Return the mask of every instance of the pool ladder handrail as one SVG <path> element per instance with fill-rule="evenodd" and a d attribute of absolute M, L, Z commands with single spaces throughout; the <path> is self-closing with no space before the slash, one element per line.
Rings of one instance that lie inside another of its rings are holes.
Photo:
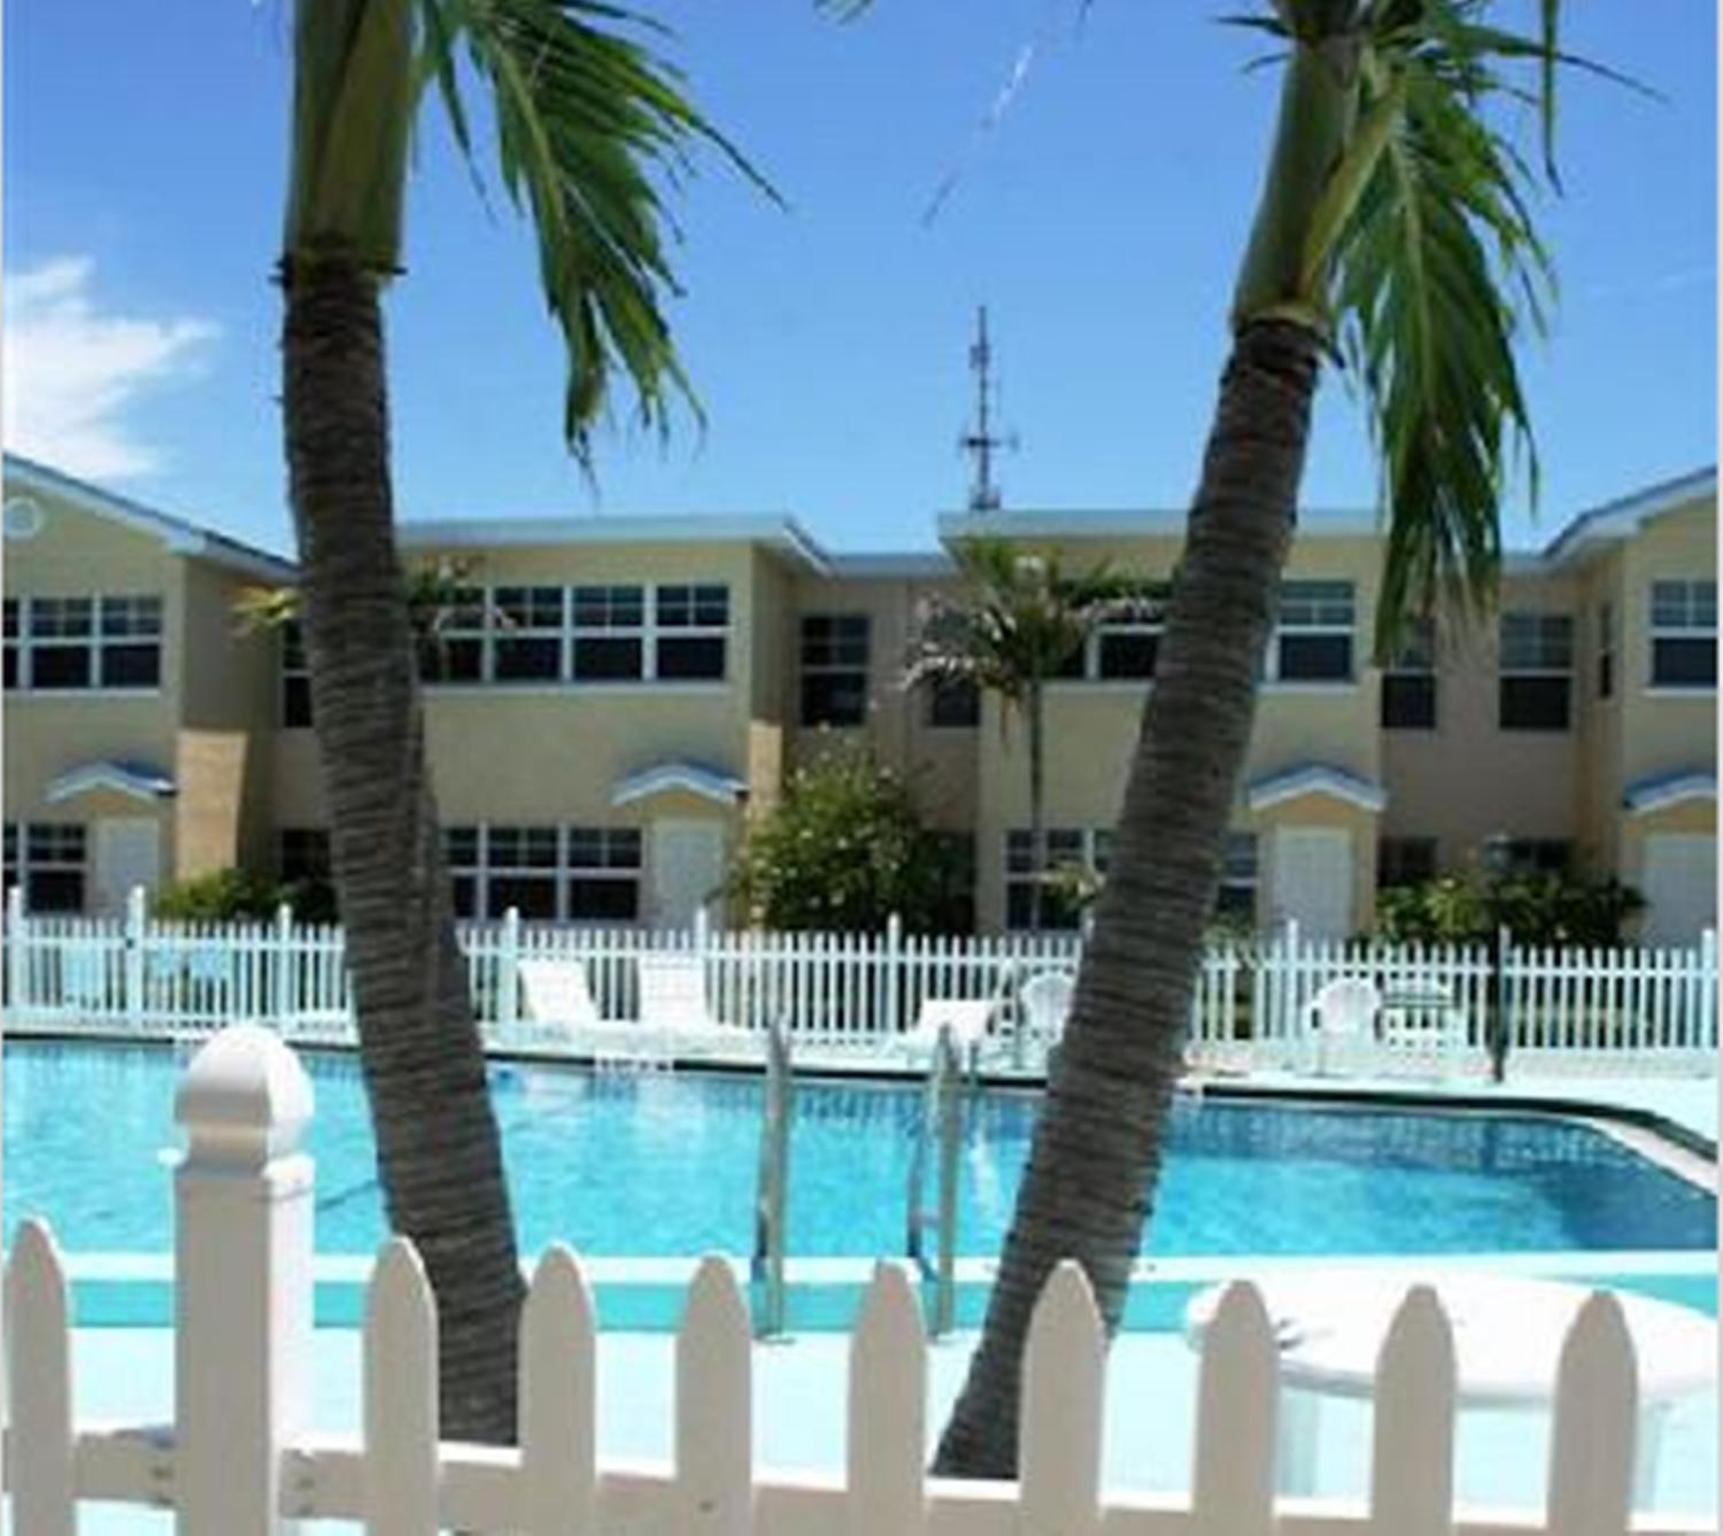
<path fill-rule="evenodd" d="M 931 1336 L 940 1338 L 955 1327 L 955 1258 L 966 1075 L 949 1025 L 942 1025 L 931 1057 L 923 1097 L 922 1111 L 912 1152 L 907 1189 L 906 1253 L 925 1279 L 934 1285 L 934 1303 Z M 923 1203 L 930 1133 L 937 1128 L 937 1204 L 931 1211 Z M 924 1233 L 930 1225 L 936 1230 L 936 1252 L 931 1264 L 925 1252 Z"/>
<path fill-rule="evenodd" d="M 787 1330 L 786 1260 L 787 1256 L 787 1203 L 790 1133 L 794 1094 L 788 1028 L 781 1017 L 774 1020 L 767 1030 L 765 1093 L 755 1207 L 755 1232 L 750 1274 L 754 1296 L 754 1334 L 759 1339 L 780 1338 Z"/>

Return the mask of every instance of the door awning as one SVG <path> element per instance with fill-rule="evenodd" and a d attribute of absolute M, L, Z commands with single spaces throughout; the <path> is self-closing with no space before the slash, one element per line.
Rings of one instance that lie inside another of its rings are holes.
<path fill-rule="evenodd" d="M 730 807 L 740 802 L 748 793 L 747 782 L 733 774 L 711 766 L 684 761 L 672 761 L 657 764 L 630 774 L 617 781 L 612 790 L 611 803 L 618 806 L 639 802 L 669 792 L 682 792 Z"/>
<path fill-rule="evenodd" d="M 1248 786 L 1246 800 L 1249 810 L 1257 812 L 1306 794 L 1321 794 L 1370 812 L 1379 812 L 1386 806 L 1387 794 L 1381 785 L 1349 771 L 1329 764 L 1312 762 L 1294 765 L 1257 779 Z"/>
<path fill-rule="evenodd" d="M 178 787 L 170 775 L 147 764 L 126 760 L 99 760 L 79 765 L 61 774 L 48 784 L 44 797 L 51 803 L 59 803 L 93 791 L 110 790 L 150 803 L 173 796 Z"/>

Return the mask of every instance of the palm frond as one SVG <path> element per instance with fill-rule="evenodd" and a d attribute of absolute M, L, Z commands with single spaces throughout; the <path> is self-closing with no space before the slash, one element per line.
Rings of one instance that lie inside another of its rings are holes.
<path fill-rule="evenodd" d="M 462 150 L 473 154 L 452 50 L 459 41 L 494 99 L 500 178 L 511 201 L 529 214 L 537 239 L 541 285 L 569 358 L 563 431 L 580 460 L 590 464 L 590 432 L 603 416 L 618 377 L 632 388 L 639 421 L 662 436 L 678 399 L 699 417 L 698 401 L 672 344 L 664 307 L 679 291 L 669 255 L 678 232 L 662 194 L 691 173 L 697 149 L 712 148 L 770 196 L 777 194 L 687 98 L 679 74 L 640 38 L 664 29 L 629 9 L 592 0 L 418 0 L 424 20 L 424 77 L 437 81 Z"/>

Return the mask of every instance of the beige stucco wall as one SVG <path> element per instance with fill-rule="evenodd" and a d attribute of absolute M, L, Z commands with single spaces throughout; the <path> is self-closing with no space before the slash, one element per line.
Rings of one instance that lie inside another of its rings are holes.
<path fill-rule="evenodd" d="M 60 694 L 8 692 L 5 707 L 4 799 L 6 819 L 90 823 L 102 815 L 152 816 L 172 822 L 159 806 L 127 797 L 83 796 L 55 804 L 46 801 L 46 787 L 58 776 L 83 764 L 108 759 L 138 761 L 170 774 L 175 771 L 175 728 L 181 707 L 180 663 L 185 651 L 181 601 L 185 564 L 157 538 L 94 515 L 59 498 L 33 489 L 28 493 L 45 514 L 43 526 L 34 537 L 4 541 L 4 588 L 7 596 L 159 595 L 163 601 L 163 652 L 161 686 L 156 690 L 82 691 Z M 161 853 L 164 878 L 174 873 L 173 839 L 164 836 Z"/>

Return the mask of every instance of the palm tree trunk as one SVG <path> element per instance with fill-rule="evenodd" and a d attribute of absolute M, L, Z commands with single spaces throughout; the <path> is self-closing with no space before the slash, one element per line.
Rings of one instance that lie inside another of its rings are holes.
<path fill-rule="evenodd" d="M 376 279 L 355 260 L 333 255 L 310 265 L 285 264 L 284 403 L 291 497 L 303 568 L 302 613 L 319 756 L 330 818 L 331 849 L 388 1220 L 418 1246 L 440 1308 L 442 1424 L 449 1438 L 507 1443 L 514 1439 L 516 1326 L 523 1291 L 496 1121 L 453 915 L 424 743 L 411 629 L 393 534 L 383 333 Z"/>
<path fill-rule="evenodd" d="M 934 1462 L 938 1474 L 977 1477 L 1014 1476 L 1022 1349 L 1033 1305 L 1057 1260 L 1075 1256 L 1093 1283 L 1109 1332 L 1117 1328 L 1156 1181 L 1174 1085 L 1180 1070 L 1204 932 L 1219 886 L 1221 851 L 1251 733 L 1260 660 L 1269 637 L 1280 575 L 1291 539 L 1319 364 L 1318 338 L 1305 326 L 1271 319 L 1240 328 L 1227 368 L 1110 862 L 1062 1047 L 1053 1070 L 977 1353 Z"/>
<path fill-rule="evenodd" d="M 1027 691 L 1031 857 L 1033 875 L 1031 890 L 1030 932 L 1038 936 L 1043 925 L 1046 870 L 1045 795 L 1044 687 L 1038 679 L 1031 682 Z"/>

